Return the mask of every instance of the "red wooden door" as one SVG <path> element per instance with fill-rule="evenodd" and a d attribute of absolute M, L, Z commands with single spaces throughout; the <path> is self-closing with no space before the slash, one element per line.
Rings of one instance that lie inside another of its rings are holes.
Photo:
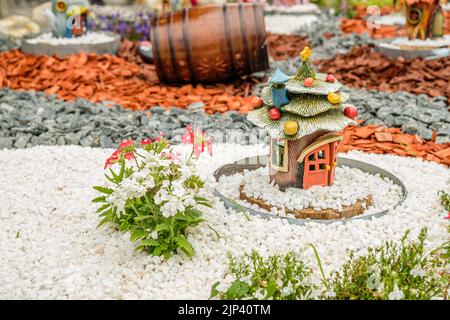
<path fill-rule="evenodd" d="M 305 157 L 304 164 L 303 188 L 306 189 L 312 186 L 317 185 L 324 186 L 329 185 L 330 171 L 331 167 L 330 166 L 330 144 L 326 144 L 318 148 L 311 152 Z"/>
<path fill-rule="evenodd" d="M 337 141 L 330 143 L 330 165 L 331 169 L 329 173 L 329 185 L 333 184 L 335 176 L 335 171 L 337 163 L 337 153 L 338 141 Z"/>

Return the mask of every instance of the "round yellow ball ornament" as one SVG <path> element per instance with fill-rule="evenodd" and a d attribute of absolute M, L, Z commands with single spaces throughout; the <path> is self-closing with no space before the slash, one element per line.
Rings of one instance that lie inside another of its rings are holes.
<path fill-rule="evenodd" d="M 295 121 L 290 121 L 292 120 L 288 121 L 287 121 L 284 126 L 284 131 L 286 135 L 295 135 L 298 131 L 298 123 Z"/>
<path fill-rule="evenodd" d="M 336 92 L 332 92 L 327 95 L 327 97 L 328 101 L 333 104 L 336 104 L 340 102 L 340 98 L 339 94 L 335 93 Z"/>

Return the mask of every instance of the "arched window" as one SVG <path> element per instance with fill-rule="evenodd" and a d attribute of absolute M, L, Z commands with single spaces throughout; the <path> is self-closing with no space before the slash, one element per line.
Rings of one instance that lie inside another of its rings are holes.
<path fill-rule="evenodd" d="M 273 139 L 272 137 L 270 148 L 270 164 L 273 169 L 280 171 L 287 172 L 288 170 L 288 139 Z"/>

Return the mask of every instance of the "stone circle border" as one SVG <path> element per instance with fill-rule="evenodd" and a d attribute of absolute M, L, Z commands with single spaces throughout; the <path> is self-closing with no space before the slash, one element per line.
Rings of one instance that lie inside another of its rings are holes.
<path fill-rule="evenodd" d="M 64 58 L 65 56 L 82 53 L 91 54 L 89 53 L 102 54 L 110 54 L 114 55 L 117 53 L 120 43 L 120 36 L 116 34 L 110 33 L 104 33 L 113 38 L 113 40 L 108 42 L 88 44 L 76 44 L 54 45 L 49 44 L 45 43 L 39 43 L 33 44 L 28 42 L 24 40 L 20 49 L 24 53 L 35 56 L 56 56 L 60 58 Z"/>
<path fill-rule="evenodd" d="M 252 215 L 257 215 L 267 219 L 276 218 L 281 219 L 293 224 L 302 225 L 309 222 L 321 223 L 328 224 L 336 222 L 346 222 L 358 219 L 370 219 L 376 217 L 380 217 L 388 213 L 389 210 L 382 211 L 366 215 L 360 215 L 349 218 L 339 219 L 320 220 L 318 219 L 303 219 L 277 216 L 277 215 L 256 210 L 239 204 L 233 200 L 228 198 L 215 188 L 214 188 L 212 193 L 216 196 L 223 202 L 226 208 L 232 208 L 238 211 L 244 211 L 248 212 Z M 341 157 L 337 157 L 337 166 L 340 167 L 345 166 L 359 169 L 364 172 L 372 174 L 379 174 L 383 178 L 387 177 L 402 189 L 403 197 L 396 203 L 394 207 L 399 206 L 407 198 L 407 191 L 406 187 L 400 179 L 390 172 L 371 164 L 362 161 Z M 221 176 L 234 174 L 248 170 L 254 170 L 266 165 L 268 161 L 268 155 L 261 156 L 249 157 L 237 161 L 231 164 L 227 164 L 220 167 L 214 172 L 214 176 L 217 182 Z"/>

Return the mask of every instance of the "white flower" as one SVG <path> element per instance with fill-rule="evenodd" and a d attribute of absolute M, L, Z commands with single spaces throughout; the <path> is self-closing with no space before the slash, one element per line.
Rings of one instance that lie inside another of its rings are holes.
<path fill-rule="evenodd" d="M 256 299 L 261 300 L 265 299 L 266 295 L 267 294 L 265 289 L 259 288 L 258 288 L 254 295 Z"/>
<path fill-rule="evenodd" d="M 132 199 L 139 198 L 145 195 L 147 191 L 146 187 L 145 187 L 138 182 L 131 178 L 128 178 L 123 180 L 116 190 L 106 198 L 106 201 L 110 203 L 113 206 L 117 207 L 117 213 L 119 214 L 125 211 L 125 204 L 127 200 Z"/>
<path fill-rule="evenodd" d="M 242 282 L 243 282 L 249 285 L 249 286 L 252 285 L 251 276 L 252 275 L 248 275 L 244 277 L 242 277 L 238 280 Z"/>
<path fill-rule="evenodd" d="M 155 230 L 151 232 L 150 235 L 151 238 L 156 240 L 158 238 L 158 234 L 156 230 Z"/>
<path fill-rule="evenodd" d="M 410 271 L 410 275 L 414 277 L 425 277 L 426 275 L 426 271 L 419 267 L 420 268 L 415 268 Z"/>
<path fill-rule="evenodd" d="M 166 189 L 160 189 L 156 194 L 155 193 L 154 200 L 156 204 L 160 204 L 164 201 L 166 201 L 170 200 L 170 197 Z"/>
<path fill-rule="evenodd" d="M 402 300 L 404 298 L 404 294 L 402 290 L 398 290 L 397 284 L 394 285 L 394 290 L 388 295 L 388 299 L 393 300 Z"/>
<path fill-rule="evenodd" d="M 194 198 L 189 196 L 183 200 L 184 205 L 187 207 L 191 206 L 195 206 L 196 204 L 196 202 Z"/>
<path fill-rule="evenodd" d="M 277 279 L 276 282 L 276 283 L 278 287 L 282 287 L 283 285 L 283 281 L 281 279 Z"/>
<path fill-rule="evenodd" d="M 162 183 L 162 188 L 166 188 L 170 185 L 170 181 L 168 180 L 164 180 Z"/>
<path fill-rule="evenodd" d="M 323 294 L 327 297 L 332 298 L 336 296 L 336 293 L 332 290 L 328 290 Z"/>
<path fill-rule="evenodd" d="M 179 198 L 172 196 L 170 196 L 169 200 L 161 207 L 162 215 L 165 217 L 169 217 L 175 215 L 178 211 L 182 212 L 186 209 L 183 203 Z"/>
<path fill-rule="evenodd" d="M 378 290 L 378 289 L 380 285 L 380 277 L 376 274 L 374 273 L 370 275 L 367 280 L 367 287 L 372 290 Z"/>
<path fill-rule="evenodd" d="M 283 287 L 281 291 L 282 295 L 287 296 L 292 295 L 290 294 L 294 293 L 294 289 L 291 282 L 289 281 L 287 286 Z"/>

